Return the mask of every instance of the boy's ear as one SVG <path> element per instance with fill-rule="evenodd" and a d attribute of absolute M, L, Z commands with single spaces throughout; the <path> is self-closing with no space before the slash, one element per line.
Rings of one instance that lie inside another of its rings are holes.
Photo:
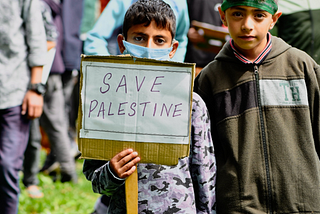
<path fill-rule="evenodd" d="M 118 46 L 121 53 L 122 55 L 123 51 L 124 53 L 125 47 L 123 44 L 124 36 L 121 34 L 119 34 L 117 38 Z"/>
<path fill-rule="evenodd" d="M 169 54 L 170 59 L 173 58 L 173 57 L 175 54 L 179 45 L 179 42 L 178 41 L 174 41 L 172 45 L 172 49 L 170 53 Z"/>
<path fill-rule="evenodd" d="M 219 12 L 222 23 L 223 21 L 223 26 L 224 24 L 227 28 L 228 24 L 227 26 L 226 16 L 224 11 L 222 11 L 221 7 L 218 7 Z"/>
<path fill-rule="evenodd" d="M 276 12 L 272 17 L 272 22 L 269 28 L 270 31 L 275 25 L 277 21 L 282 14 L 282 12 L 280 11 Z"/>

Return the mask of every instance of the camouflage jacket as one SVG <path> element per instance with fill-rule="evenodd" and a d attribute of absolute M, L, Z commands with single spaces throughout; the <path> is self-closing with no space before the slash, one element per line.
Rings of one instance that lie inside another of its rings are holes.
<path fill-rule="evenodd" d="M 215 213 L 215 194 L 216 166 L 213 146 L 211 138 L 209 117 L 206 106 L 203 101 L 197 94 L 193 93 L 192 118 L 192 138 L 190 146 L 190 153 L 189 157 L 180 159 L 176 166 L 170 166 L 150 164 L 138 164 L 138 205 L 139 213 L 164 214 L 183 213 L 187 214 L 200 213 Z M 92 187 L 94 192 L 107 195 L 111 197 L 108 213 L 116 214 L 121 213 L 126 213 L 125 196 L 124 180 L 114 177 L 108 167 L 108 162 L 96 160 L 84 160 L 83 172 L 88 180 L 92 181 Z"/>

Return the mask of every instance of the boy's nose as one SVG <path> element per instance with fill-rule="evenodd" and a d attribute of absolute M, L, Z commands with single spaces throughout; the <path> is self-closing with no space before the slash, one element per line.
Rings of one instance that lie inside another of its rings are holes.
<path fill-rule="evenodd" d="M 151 39 L 148 39 L 146 48 L 147 47 L 148 48 L 154 48 L 154 44 L 153 39 L 149 38 Z"/>
<path fill-rule="evenodd" d="M 241 30 L 246 31 L 251 31 L 253 29 L 254 21 L 251 19 L 253 18 L 247 17 L 244 21 L 241 27 Z"/>

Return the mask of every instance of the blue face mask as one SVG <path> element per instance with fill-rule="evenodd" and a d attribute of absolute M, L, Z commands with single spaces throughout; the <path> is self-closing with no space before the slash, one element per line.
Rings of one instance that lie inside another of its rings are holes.
<path fill-rule="evenodd" d="M 128 54 L 132 56 L 138 57 L 145 58 L 160 60 L 170 60 L 169 54 L 172 50 L 172 47 L 163 49 L 149 48 L 148 48 L 141 46 L 136 45 L 123 40 L 123 44 L 125 47 L 123 54 Z"/>

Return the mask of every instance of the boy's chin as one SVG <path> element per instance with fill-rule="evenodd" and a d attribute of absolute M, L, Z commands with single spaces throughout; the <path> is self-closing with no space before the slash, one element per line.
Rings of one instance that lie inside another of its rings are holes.
<path fill-rule="evenodd" d="M 260 41 L 260 43 L 256 41 L 252 42 L 247 42 L 235 43 L 235 47 L 240 53 L 245 52 L 243 53 L 254 52 L 259 52 L 259 53 L 265 48 L 266 44 L 262 44 Z"/>

